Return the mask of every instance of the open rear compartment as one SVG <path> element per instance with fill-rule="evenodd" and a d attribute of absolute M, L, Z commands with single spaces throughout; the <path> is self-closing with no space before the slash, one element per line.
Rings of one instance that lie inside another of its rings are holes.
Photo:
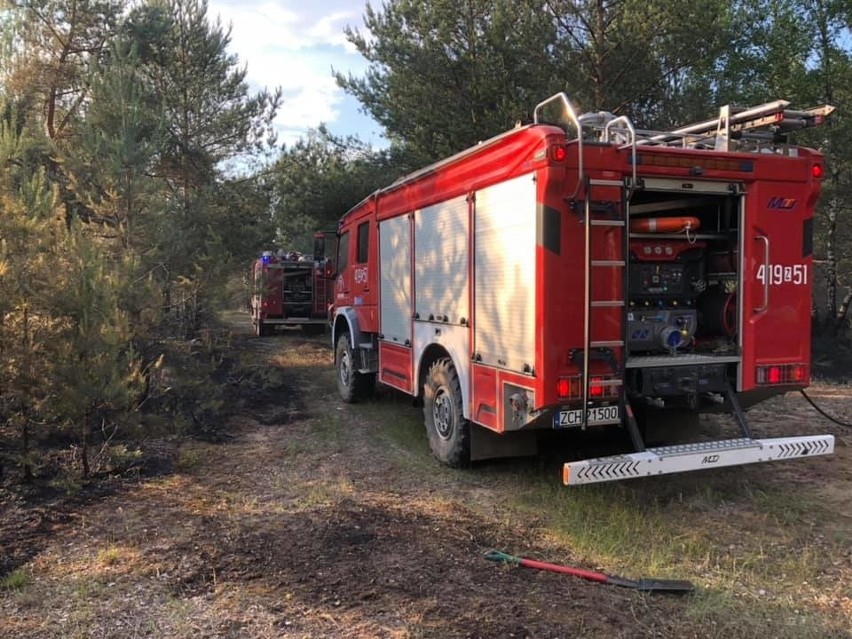
<path fill-rule="evenodd" d="M 718 411 L 736 388 L 741 358 L 740 325 L 740 244 L 743 207 L 742 189 L 729 183 L 647 180 L 645 188 L 634 192 L 628 203 L 629 237 L 629 258 L 627 271 L 626 354 L 626 383 L 629 396 L 635 399 L 640 413 L 645 409 L 680 408 L 704 411 Z"/>
<path fill-rule="evenodd" d="M 310 261 L 283 262 L 283 318 L 292 320 L 305 319 L 310 319 L 313 314 L 314 302 L 313 286 L 314 282 L 314 264 Z"/>

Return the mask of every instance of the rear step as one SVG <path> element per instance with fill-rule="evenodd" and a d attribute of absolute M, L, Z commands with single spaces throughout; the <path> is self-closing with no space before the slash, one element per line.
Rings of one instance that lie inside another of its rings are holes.
<path fill-rule="evenodd" d="M 832 454 L 834 450 L 834 435 L 815 435 L 766 439 L 750 439 L 746 438 L 712 441 L 647 449 L 642 452 L 565 463 L 563 467 L 563 485 L 576 485 L 612 481 L 719 467 Z"/>

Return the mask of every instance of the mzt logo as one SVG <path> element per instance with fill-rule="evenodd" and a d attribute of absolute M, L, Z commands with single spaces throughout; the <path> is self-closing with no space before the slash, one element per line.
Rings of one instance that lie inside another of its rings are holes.
<path fill-rule="evenodd" d="M 796 206 L 797 200 L 793 198 L 771 197 L 768 203 L 768 208 L 776 210 L 792 210 Z"/>

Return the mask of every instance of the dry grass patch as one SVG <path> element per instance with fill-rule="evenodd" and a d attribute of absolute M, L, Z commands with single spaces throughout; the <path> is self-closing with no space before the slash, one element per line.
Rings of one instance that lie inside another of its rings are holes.
<path fill-rule="evenodd" d="M 29 581 L 27 573 L 22 568 L 11 572 L 0 579 L 0 590 L 11 591 L 19 591 L 23 590 Z"/>

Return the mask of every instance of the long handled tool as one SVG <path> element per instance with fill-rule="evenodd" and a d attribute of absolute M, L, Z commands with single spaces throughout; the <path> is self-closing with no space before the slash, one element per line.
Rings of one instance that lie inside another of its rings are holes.
<path fill-rule="evenodd" d="M 580 569 L 523 558 L 517 557 L 492 549 L 485 554 L 485 558 L 492 561 L 566 574 L 599 583 L 636 589 L 648 592 L 688 592 L 694 590 L 694 586 L 691 582 L 684 580 L 671 580 L 644 578 L 633 580 L 598 572 Z"/>

